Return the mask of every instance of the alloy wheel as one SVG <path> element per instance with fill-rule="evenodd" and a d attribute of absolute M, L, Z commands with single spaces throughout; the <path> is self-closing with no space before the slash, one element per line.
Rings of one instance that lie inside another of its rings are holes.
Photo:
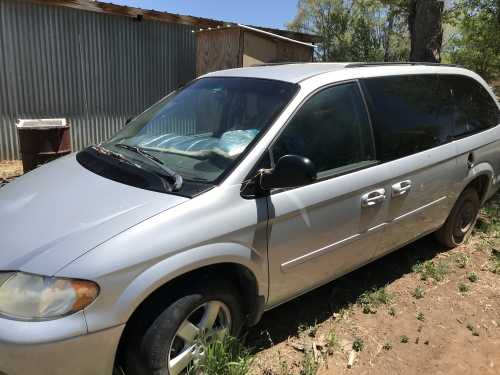
<path fill-rule="evenodd" d="M 179 327 L 170 346 L 168 353 L 168 366 L 170 375 L 176 375 L 186 373 L 192 363 L 196 363 L 204 355 L 203 348 L 198 339 L 203 338 L 207 341 L 217 338 L 220 339 L 230 333 L 231 325 L 231 315 L 228 307 L 222 301 L 208 301 L 192 311 Z"/>

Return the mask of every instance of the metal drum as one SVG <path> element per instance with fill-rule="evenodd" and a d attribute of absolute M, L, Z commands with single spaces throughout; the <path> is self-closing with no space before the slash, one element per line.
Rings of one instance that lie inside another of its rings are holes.
<path fill-rule="evenodd" d="M 25 173 L 41 165 L 71 153 L 71 143 L 70 128 L 65 119 L 37 119 L 23 120 L 18 120 L 17 127 L 24 171 Z"/>

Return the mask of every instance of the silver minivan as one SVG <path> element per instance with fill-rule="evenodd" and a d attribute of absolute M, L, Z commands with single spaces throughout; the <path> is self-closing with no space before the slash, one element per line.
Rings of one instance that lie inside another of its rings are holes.
<path fill-rule="evenodd" d="M 209 338 L 238 333 L 242 327 L 257 323 L 263 312 L 330 281 L 430 233 L 448 248 L 462 244 L 471 232 L 480 206 L 500 187 L 500 109 L 492 91 L 476 73 L 458 67 L 423 64 L 397 64 L 312 63 L 262 66 L 210 73 L 173 92 L 130 121 L 126 127 L 109 140 L 39 168 L 0 189 L 0 375 L 104 375 L 119 367 L 126 374 L 182 374 L 202 353 L 197 342 L 201 332 Z"/>

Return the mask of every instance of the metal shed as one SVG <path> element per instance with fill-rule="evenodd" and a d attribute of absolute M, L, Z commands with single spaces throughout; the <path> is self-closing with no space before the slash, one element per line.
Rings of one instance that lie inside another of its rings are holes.
<path fill-rule="evenodd" d="M 288 62 L 311 62 L 313 59 L 314 45 L 253 27 L 240 24 L 199 30 L 196 33 L 197 43 L 196 66 L 196 72 L 198 76 L 216 70 L 250 66 L 267 63 Z"/>
<path fill-rule="evenodd" d="M 214 28 L 226 25 L 223 21 L 133 8 L 95 1 L 84 0 L 0 0 L 0 160 L 20 159 L 15 122 L 21 118 L 66 118 L 71 127 L 73 149 L 78 150 L 90 144 L 104 140 L 123 126 L 127 118 L 137 114 L 172 90 L 196 76 L 196 39 L 192 31 L 210 27 Z M 264 29 L 288 38 L 309 42 L 314 40 L 313 36 L 281 30 Z"/>

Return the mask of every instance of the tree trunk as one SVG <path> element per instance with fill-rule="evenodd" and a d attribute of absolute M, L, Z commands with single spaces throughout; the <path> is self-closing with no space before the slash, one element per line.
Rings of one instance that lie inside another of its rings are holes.
<path fill-rule="evenodd" d="M 389 62 L 390 60 L 390 37 L 393 31 L 394 18 L 394 14 L 392 10 L 390 8 L 388 11 L 388 22 L 384 35 L 383 48 L 384 46 L 384 62 Z"/>
<path fill-rule="evenodd" d="M 408 22 L 411 42 L 410 61 L 417 62 L 440 62 L 441 58 L 441 50 L 443 33 L 442 26 L 442 17 L 444 5 L 444 1 L 432 0 L 409 0 L 409 11 Z"/>

